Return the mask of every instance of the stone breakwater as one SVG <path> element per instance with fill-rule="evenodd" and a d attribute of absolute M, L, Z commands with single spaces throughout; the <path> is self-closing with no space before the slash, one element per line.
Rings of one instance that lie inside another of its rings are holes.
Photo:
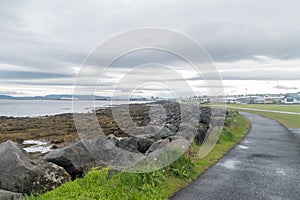
<path fill-rule="evenodd" d="M 54 145 L 54 148 L 59 147 L 57 148 L 63 147 L 75 142 L 79 139 L 75 124 L 74 126 L 73 114 L 61 114 L 56 116 L 30 117 L 0 117 L 0 143 L 9 140 L 22 144 L 26 140 L 38 140 L 50 143 Z M 180 109 L 178 104 L 170 102 L 160 102 L 162 103 L 142 104 L 135 104 L 129 105 L 130 113 L 132 119 L 140 128 L 144 127 L 150 123 L 160 123 L 158 122 L 151 122 L 149 114 L 149 110 L 152 106 L 159 105 L 164 105 L 167 111 L 166 127 L 167 126 L 171 129 L 169 130 L 177 131 L 180 120 Z M 121 130 L 115 121 L 112 113 L 111 108 L 104 108 L 96 110 L 96 113 L 99 123 L 105 135 L 113 134 L 118 137 L 125 137 L 129 135 Z M 205 107 L 201 108 L 202 120 L 201 124 L 203 129 L 207 128 L 210 119 L 209 116 L 211 112 L 210 108 Z M 124 110 L 124 106 L 121 105 L 116 107 Z"/>
<path fill-rule="evenodd" d="M 142 156 L 153 155 L 161 149 L 170 144 L 176 144 L 183 148 L 187 148 L 194 139 L 196 143 L 201 144 L 205 138 L 208 128 L 216 123 L 220 125 L 222 121 L 215 121 L 211 123 L 214 117 L 222 117 L 226 113 L 222 110 L 214 110 L 208 107 L 201 107 L 193 105 L 186 105 L 184 111 L 179 103 L 165 101 L 157 103 L 147 104 L 137 104 L 129 105 L 129 111 L 132 122 L 124 119 L 128 116 L 122 114 L 127 108 L 124 104 L 113 108 L 119 111 L 119 117 L 123 123 L 120 128 L 115 119 L 111 108 L 105 108 L 95 111 L 96 116 L 105 136 L 99 136 L 91 138 L 79 140 L 73 120 L 72 114 L 66 114 L 34 118 L 18 118 L 0 117 L 0 130 L 1 142 L 6 141 L 0 145 L 0 188 L 3 195 L 40 193 L 54 188 L 65 182 L 78 177 L 82 177 L 87 171 L 94 167 L 101 168 L 108 165 L 124 164 L 120 160 L 130 162 L 132 162 L 133 157 L 123 152 L 131 152 L 138 156 Z M 20 145 L 25 140 L 38 140 L 47 141 L 52 144 L 53 151 L 43 154 L 37 154 L 33 155 L 26 153 Z M 122 159 L 115 161 L 116 156 Z M 134 122 L 134 128 L 131 127 Z"/>

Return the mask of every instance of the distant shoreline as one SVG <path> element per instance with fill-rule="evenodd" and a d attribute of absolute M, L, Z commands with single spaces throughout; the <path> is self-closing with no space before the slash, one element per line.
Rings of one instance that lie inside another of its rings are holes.
<path fill-rule="evenodd" d="M 74 101 L 70 100 L 22 100 L 0 99 L 0 116 L 7 117 L 39 117 L 52 116 L 62 114 L 72 113 L 75 112 L 73 109 L 73 102 L 76 102 L 76 109 L 76 113 L 85 113 L 92 112 L 97 109 L 105 107 L 109 107 L 113 105 L 118 105 L 127 104 L 128 101 L 119 101 L 115 100 L 111 101 L 105 100 L 94 100 L 96 101 L 88 100 L 78 100 Z M 156 101 L 139 101 L 129 101 L 129 104 L 151 103 Z"/>

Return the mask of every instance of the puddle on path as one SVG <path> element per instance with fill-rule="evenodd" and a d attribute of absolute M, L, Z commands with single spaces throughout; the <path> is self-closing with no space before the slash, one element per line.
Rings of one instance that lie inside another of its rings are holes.
<path fill-rule="evenodd" d="M 300 128 L 289 128 L 289 129 L 292 133 L 299 134 L 300 134 Z"/>
<path fill-rule="evenodd" d="M 223 163 L 218 164 L 228 169 L 236 169 L 236 165 L 240 163 L 241 162 L 234 160 L 231 159 L 227 160 Z"/>
<path fill-rule="evenodd" d="M 285 176 L 286 174 L 284 170 L 280 168 L 276 168 L 276 172 L 277 174 Z"/>
<path fill-rule="evenodd" d="M 237 146 L 241 149 L 248 149 L 249 147 L 243 145 L 239 145 Z"/>

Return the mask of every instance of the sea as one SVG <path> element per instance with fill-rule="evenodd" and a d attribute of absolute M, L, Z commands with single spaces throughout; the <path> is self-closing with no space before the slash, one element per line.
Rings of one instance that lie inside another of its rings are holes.
<path fill-rule="evenodd" d="M 72 112 L 80 113 L 84 113 L 91 112 L 96 109 L 115 105 L 128 104 L 128 101 L 110 101 L 98 100 L 94 101 L 88 100 L 76 100 L 75 105 L 73 110 L 72 100 L 22 100 L 0 99 L 0 116 L 19 117 L 34 117 L 50 115 L 55 115 L 65 113 L 74 113 Z M 130 101 L 129 104 L 140 103 L 149 103 L 149 101 Z"/>

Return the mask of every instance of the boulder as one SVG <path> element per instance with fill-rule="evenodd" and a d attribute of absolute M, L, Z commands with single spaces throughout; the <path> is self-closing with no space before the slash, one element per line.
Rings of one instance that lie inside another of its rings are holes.
<path fill-rule="evenodd" d="M 176 134 L 175 130 L 174 132 L 167 128 L 168 127 L 161 126 L 151 125 L 147 125 L 144 129 L 144 133 L 147 135 L 152 137 L 153 138 L 158 139 L 162 139 L 167 138 L 167 137 L 176 135 Z"/>
<path fill-rule="evenodd" d="M 51 162 L 57 165 L 62 167 L 71 175 L 72 179 L 74 179 L 78 177 L 82 177 L 87 171 L 94 167 L 98 167 L 100 168 L 104 166 L 104 164 L 99 161 L 98 161 L 91 156 L 89 151 L 88 150 L 81 141 L 80 141 L 66 147 L 50 152 L 44 156 L 44 160 Z M 111 141 L 112 145 L 117 142 L 116 141 L 115 137 L 111 136 L 110 137 Z"/>
<path fill-rule="evenodd" d="M 184 137 L 176 135 L 177 136 L 171 136 L 165 139 L 161 140 L 159 140 L 153 143 L 146 153 L 146 154 L 150 154 L 156 151 L 163 149 L 163 148 L 176 147 L 183 149 L 185 149 L 189 147 L 191 143 L 191 142 L 184 138 Z"/>
<path fill-rule="evenodd" d="M 23 195 L 20 193 L 16 193 L 4 190 L 1 190 L 0 188 L 0 199 L 3 200 L 23 200 L 25 199 Z"/>
<path fill-rule="evenodd" d="M 127 128 L 126 131 L 127 135 L 133 136 L 138 135 L 140 135 L 144 133 L 144 127 L 138 127 L 134 126 L 134 127 Z"/>
<path fill-rule="evenodd" d="M 164 139 L 168 137 L 176 135 L 176 132 L 174 132 L 169 129 L 165 127 L 163 127 L 157 134 L 156 136 L 162 139 Z"/>
<path fill-rule="evenodd" d="M 194 126 L 190 123 L 180 123 L 179 130 L 179 132 L 182 132 L 188 129 L 194 128 Z"/>
<path fill-rule="evenodd" d="M 117 146 L 120 147 L 120 148 L 130 152 L 140 153 L 144 153 L 149 149 L 153 142 L 151 140 L 142 138 L 134 137 L 125 137 L 127 138 L 123 138 L 118 141 Z"/>
<path fill-rule="evenodd" d="M 205 124 L 199 124 L 197 131 L 197 132 L 194 139 L 196 143 L 196 144 L 201 145 L 206 137 L 209 126 Z"/>
<path fill-rule="evenodd" d="M 225 118 L 226 117 L 212 117 L 211 120 L 211 124 L 213 127 L 218 126 L 224 126 Z"/>
<path fill-rule="evenodd" d="M 211 115 L 214 117 L 224 117 L 229 113 L 224 109 L 220 109 L 214 108 L 213 110 L 212 108 Z"/>
<path fill-rule="evenodd" d="M 114 145 L 118 145 L 117 144 L 119 140 L 120 139 L 113 134 L 109 134 L 111 135 L 108 135 L 107 139 Z"/>
<path fill-rule="evenodd" d="M 197 129 L 191 128 L 187 128 L 189 129 L 185 129 L 184 131 L 178 133 L 178 135 L 183 137 L 191 142 L 192 142 L 197 134 Z"/>
<path fill-rule="evenodd" d="M 29 156 L 18 144 L 11 141 L 8 141 L 0 144 L 0 188 L 6 190 L 18 193 L 24 193 L 28 194 L 35 193 L 39 193 L 50 190 L 60 185 L 65 182 L 70 180 L 69 174 L 62 168 L 52 163 L 48 163 L 38 159 L 30 158 Z"/>
<path fill-rule="evenodd" d="M 171 143 L 176 144 L 183 144 L 184 146 L 188 146 L 192 143 L 183 137 L 178 135 L 174 135 L 176 136 L 172 136 L 168 138 L 167 138 Z"/>
<path fill-rule="evenodd" d="M 153 143 L 147 151 L 146 154 L 149 154 L 153 152 L 163 148 L 169 144 L 170 143 L 169 139 L 165 139 L 163 140 L 159 140 Z"/>
<path fill-rule="evenodd" d="M 90 151 L 93 158 L 102 162 L 114 169 L 117 170 L 125 170 L 140 160 L 144 158 L 144 155 L 138 151 L 139 152 L 131 152 L 123 150 L 119 147 L 115 145 L 114 145 L 104 136 L 98 136 L 94 138 L 94 139 L 86 141 L 85 144 L 87 146 Z"/>
<path fill-rule="evenodd" d="M 150 137 L 156 137 L 159 132 L 160 132 L 162 128 L 161 126 L 152 125 L 148 125 L 144 127 L 144 134 L 149 136 Z M 158 137 L 157 139 L 159 139 Z"/>
<path fill-rule="evenodd" d="M 140 151 L 136 148 L 138 147 L 137 141 L 131 137 L 127 137 L 122 139 L 117 143 L 117 146 L 126 151 L 131 152 L 137 153 Z"/>
<path fill-rule="evenodd" d="M 200 107 L 201 114 L 202 113 L 209 114 L 209 116 L 212 112 L 212 108 L 210 107 Z"/>
<path fill-rule="evenodd" d="M 211 115 L 210 114 L 202 113 L 200 115 L 200 123 L 203 123 L 209 125 L 211 120 Z"/>
<path fill-rule="evenodd" d="M 178 131 L 178 127 L 174 126 L 176 125 L 171 124 L 167 124 L 165 125 L 167 129 L 168 128 L 170 131 L 174 132 L 177 132 Z"/>

